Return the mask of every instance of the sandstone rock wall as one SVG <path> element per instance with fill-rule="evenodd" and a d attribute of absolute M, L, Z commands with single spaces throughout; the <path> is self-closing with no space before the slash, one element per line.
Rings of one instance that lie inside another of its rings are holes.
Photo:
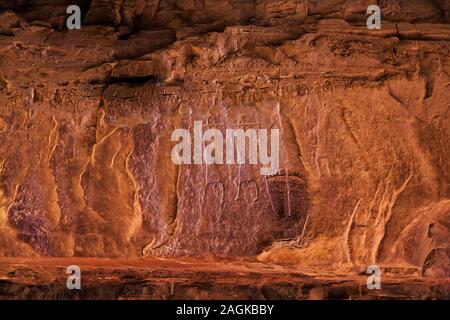
<path fill-rule="evenodd" d="M 416 271 L 426 276 L 449 277 L 450 189 L 450 1 L 379 1 L 383 13 L 382 30 L 368 30 L 365 24 L 367 6 L 378 1 L 238 0 L 95 0 L 91 1 L 41 0 L 0 1 L 0 89 L 0 256 L 91 256 L 100 257 L 225 255 L 230 256 L 256 256 L 261 260 L 324 269 L 362 267 L 375 263 Z M 171 160 L 171 132 L 177 128 L 192 128 L 194 121 L 202 121 L 205 127 L 228 128 L 279 128 L 281 132 L 281 170 L 271 177 L 261 176 L 258 165 L 175 166 Z M 80 31 L 65 29 L 65 10 L 70 3 L 81 6 L 84 20 Z"/>

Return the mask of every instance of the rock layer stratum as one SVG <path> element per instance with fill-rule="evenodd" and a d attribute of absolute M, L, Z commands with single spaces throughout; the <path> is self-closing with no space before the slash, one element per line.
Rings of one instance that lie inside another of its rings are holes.
<path fill-rule="evenodd" d="M 450 2 L 446 0 L 382 1 L 306 0 L 14 0 L 0 0 L 0 257 L 11 259 L 38 257 L 76 257 L 136 259 L 174 258 L 216 256 L 228 259 L 243 257 L 264 263 L 319 272 L 345 272 L 355 275 L 374 263 L 399 274 L 446 283 L 450 274 Z M 204 128 L 278 128 L 280 132 L 280 171 L 264 177 L 258 165 L 175 165 L 171 158 L 171 133 L 178 128 L 192 129 L 195 121 L 202 121 Z M 80 30 L 66 30 L 66 8 L 73 3 L 81 6 L 82 25 Z M 366 9 L 371 3 L 381 6 L 382 29 L 370 31 L 366 25 Z"/>

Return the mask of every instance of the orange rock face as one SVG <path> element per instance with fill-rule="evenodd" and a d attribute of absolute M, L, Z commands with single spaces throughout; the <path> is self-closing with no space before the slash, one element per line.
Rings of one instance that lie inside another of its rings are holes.
<path fill-rule="evenodd" d="M 450 1 L 378 1 L 382 15 L 380 31 L 366 28 L 366 8 L 377 1 L 245 0 L 108 0 L 0 1 L 0 257 L 78 257 L 107 258 L 172 257 L 238 257 L 318 272 L 342 272 L 352 275 L 375 263 L 397 274 L 446 282 L 450 275 Z M 192 130 L 196 121 L 201 121 L 204 129 L 280 129 L 279 170 L 270 175 L 261 175 L 259 164 L 174 164 L 172 133 L 179 128 Z M 80 6 L 82 14 L 81 30 L 66 30 L 66 8 L 73 3 Z"/>

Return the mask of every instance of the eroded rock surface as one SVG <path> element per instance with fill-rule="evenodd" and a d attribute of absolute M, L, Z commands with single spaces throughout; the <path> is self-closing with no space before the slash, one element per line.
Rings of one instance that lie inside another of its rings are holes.
<path fill-rule="evenodd" d="M 309 270 L 299 270 L 295 268 L 270 265 L 248 259 L 210 259 L 188 258 L 167 259 L 147 257 L 142 259 L 57 258 L 35 258 L 31 259 L 21 258 L 5 258 L 0 261 L 0 300 L 13 299 L 120 299 L 196 300 L 200 299 L 217 300 L 277 300 L 281 299 L 292 300 L 312 300 L 335 299 L 367 300 L 382 299 L 422 299 L 426 300 L 447 299 L 450 293 L 450 282 L 440 279 L 424 278 L 414 275 L 389 274 L 389 270 L 384 270 L 382 290 L 368 290 L 367 285 L 367 276 L 357 274 L 316 272 Z M 82 273 L 82 290 L 68 290 L 66 286 L 67 275 L 65 266 L 74 264 L 80 266 Z"/>
<path fill-rule="evenodd" d="M 431 278 L 449 278 L 450 188 L 450 1 L 378 1 L 383 13 L 381 30 L 366 29 L 366 8 L 377 1 L 310 0 L 200 1 L 177 0 L 0 1 L 0 119 L 0 256 L 77 256 L 81 257 L 200 256 L 207 254 L 230 256 L 257 256 L 262 261 L 328 270 L 359 270 L 373 263 Z M 174 165 L 171 159 L 171 134 L 175 128 L 192 128 L 194 121 L 202 121 L 205 127 L 228 128 L 279 128 L 281 132 L 280 171 L 272 176 L 261 176 L 258 165 Z M 83 21 L 81 31 L 65 29 L 67 5 L 76 3 L 82 8 Z"/>

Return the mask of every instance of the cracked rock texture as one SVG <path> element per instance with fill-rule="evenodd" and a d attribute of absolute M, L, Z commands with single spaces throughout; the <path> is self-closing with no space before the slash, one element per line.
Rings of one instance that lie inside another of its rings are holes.
<path fill-rule="evenodd" d="M 368 290 L 367 285 L 367 276 L 355 274 L 350 276 L 345 272 L 331 272 L 300 270 L 291 267 L 271 265 L 255 261 L 250 261 L 246 258 L 218 259 L 205 259 L 189 258 L 165 259 L 148 257 L 144 259 L 129 259 L 43 258 L 3 258 L 0 262 L 0 300 L 11 299 L 75 299 L 166 300 L 194 300 L 198 299 L 219 300 L 277 300 L 281 299 L 296 300 L 348 299 L 353 300 L 394 299 L 448 299 L 450 288 L 450 282 L 439 279 L 424 278 L 412 275 L 402 276 L 395 274 L 384 276 L 391 270 L 383 269 L 382 290 Z M 82 290 L 67 290 L 66 283 L 67 279 L 66 268 L 67 264 L 77 264 L 82 270 Z"/>
<path fill-rule="evenodd" d="M 450 278 L 450 0 L 399 0 L 364 1 L 317 0 L 0 0 L 0 256 L 127 257 L 152 256 L 168 257 L 213 255 L 230 257 L 257 256 L 260 261 L 324 269 L 358 270 L 372 264 L 396 268 L 401 272 L 435 278 Z M 258 165 L 174 165 L 171 160 L 171 134 L 175 128 L 192 128 L 194 121 L 202 121 L 206 128 L 280 128 L 280 171 L 271 177 L 261 176 Z M 82 10 L 82 30 L 66 30 L 66 7 L 77 3 Z M 378 3 L 382 11 L 382 29 L 370 31 L 366 26 L 366 7 Z"/>

